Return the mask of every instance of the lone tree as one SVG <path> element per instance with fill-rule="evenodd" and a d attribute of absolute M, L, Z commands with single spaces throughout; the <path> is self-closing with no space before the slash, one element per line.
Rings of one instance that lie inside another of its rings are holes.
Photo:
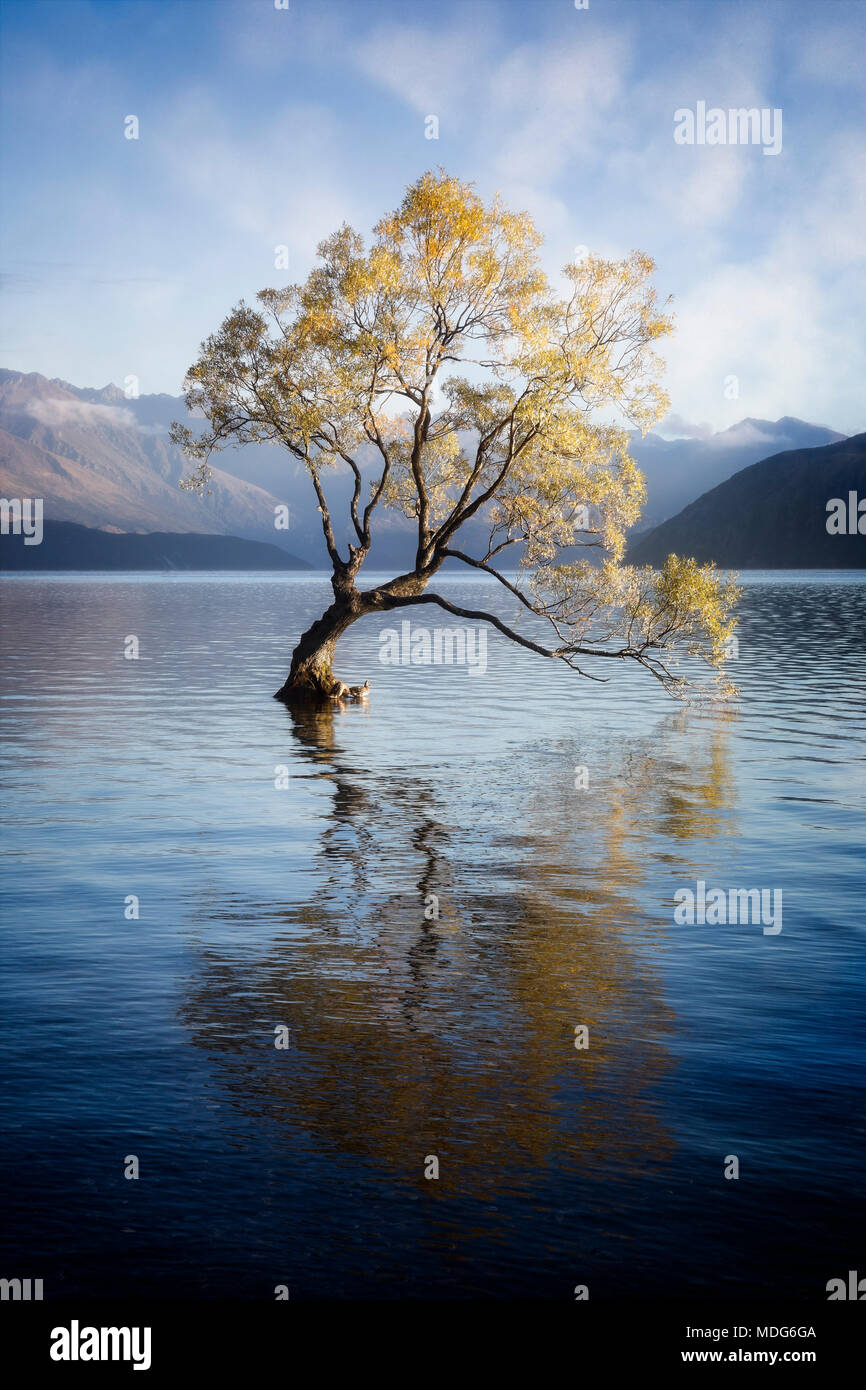
<path fill-rule="evenodd" d="M 299 639 L 279 699 L 327 701 L 339 686 L 332 669 L 337 640 L 359 617 L 430 603 L 457 617 L 490 624 L 515 643 L 581 671 L 586 659 L 634 661 L 678 694 L 690 684 L 671 668 L 684 653 L 718 667 L 724 659 L 736 589 L 713 568 L 671 555 L 659 571 L 623 564 L 626 529 L 637 520 L 645 495 L 644 479 L 629 454 L 626 423 L 646 431 L 668 408 L 651 344 L 672 328 L 649 281 L 655 264 L 640 252 L 616 262 L 590 256 L 563 269 L 569 291 L 560 298 L 537 263 L 540 239 L 528 217 L 482 201 L 471 186 L 441 172 L 425 174 L 407 190 L 400 208 L 379 222 L 370 249 L 347 224 L 319 245 L 320 262 L 303 285 L 261 291 L 256 310 L 242 302 L 205 343 L 185 382 L 185 403 L 209 425 L 199 436 L 176 424 L 171 436 L 198 465 L 183 486 L 206 490 L 214 451 L 251 442 L 276 442 L 304 464 L 315 491 L 332 572 L 333 603 Z M 523 631 L 490 612 L 463 607 L 427 588 L 447 558 L 493 576 L 523 610 L 544 620 Z M 413 568 L 376 588 L 361 590 L 356 581 L 372 547 L 374 514 L 379 507 L 395 509 L 416 524 L 417 544 Z M 344 466 L 353 478 L 346 545 L 338 540 L 322 480 L 329 470 Z M 472 554 L 461 548 L 460 530 L 475 517 L 488 540 Z"/>

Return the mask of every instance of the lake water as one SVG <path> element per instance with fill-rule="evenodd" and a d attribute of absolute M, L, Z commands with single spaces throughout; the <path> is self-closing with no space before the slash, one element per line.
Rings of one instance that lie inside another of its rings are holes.
<path fill-rule="evenodd" d="M 295 638 L 331 597 L 324 577 L 101 576 L 18 578 L 3 582 L 4 886 L 2 1272 L 45 1279 L 45 1295 L 272 1298 L 279 1283 L 294 1297 L 570 1297 L 584 1283 L 593 1297 L 774 1294 L 824 1300 L 826 1280 L 862 1266 L 864 1106 L 864 829 L 866 825 L 866 582 L 861 575 L 747 575 L 735 675 L 742 698 L 729 712 L 681 710 L 647 674 L 620 670 L 598 685 L 490 635 L 486 675 L 457 666 L 382 666 L 379 620 L 366 619 L 342 639 L 336 669 L 349 681 L 371 680 L 371 704 L 296 720 L 275 700 Z M 674 893 L 701 880 L 709 887 L 781 889 L 784 928 L 675 923 Z M 456 602 L 514 611 L 484 580 L 447 577 L 440 584 Z M 429 628 L 453 621 L 430 607 L 399 614 Z M 140 659 L 124 659 L 124 638 L 135 634 Z M 129 1155 L 139 1159 L 138 1181 L 123 1177 Z M 575 1048 L 577 1026 L 589 1028 L 589 1048 Z M 575 788 L 575 766 L 587 768 L 589 787 Z M 274 1047 L 282 1024 L 292 1045 Z"/>

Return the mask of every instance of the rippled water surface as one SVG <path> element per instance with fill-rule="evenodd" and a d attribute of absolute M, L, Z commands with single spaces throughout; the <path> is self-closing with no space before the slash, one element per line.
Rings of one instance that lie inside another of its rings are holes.
<path fill-rule="evenodd" d="M 27 577 L 3 582 L 4 956 L 2 1273 L 44 1278 L 46 1294 L 270 1297 L 281 1282 L 297 1297 L 569 1297 L 580 1282 L 596 1297 L 717 1293 L 823 1297 L 826 1281 L 862 1263 L 863 1064 L 866 583 L 854 575 L 747 575 L 736 673 L 742 700 L 732 712 L 682 711 L 648 675 L 617 670 L 607 685 L 588 682 L 490 634 L 486 675 L 458 667 L 381 666 L 377 620 L 356 625 L 339 646 L 339 674 L 372 684 L 371 704 L 298 720 L 273 699 L 295 639 L 331 596 L 323 577 Z M 783 932 L 766 936 L 759 925 L 676 925 L 673 893 L 698 882 L 783 891 Z M 482 579 L 443 579 L 455 601 L 512 612 Z M 452 620 L 427 608 L 401 615 L 429 628 Z M 123 657 L 128 634 L 140 639 L 140 660 Z M 139 1180 L 124 1179 L 126 1156 L 139 1157 Z M 423 1177 L 428 1155 L 439 1157 L 439 1181 Z M 589 1027 L 589 1049 L 575 1049 L 575 1026 Z M 124 917 L 130 894 L 141 901 L 138 921 Z M 723 1176 L 729 1155 L 739 1158 L 739 1180 Z M 274 1048 L 277 1026 L 290 1029 L 288 1049 Z M 588 768 L 589 789 L 574 788 L 577 765 Z M 440 900 L 438 921 L 424 918 L 432 893 Z"/>

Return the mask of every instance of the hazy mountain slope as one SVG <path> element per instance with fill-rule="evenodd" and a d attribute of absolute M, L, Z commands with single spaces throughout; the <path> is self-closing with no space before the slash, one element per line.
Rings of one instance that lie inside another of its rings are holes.
<path fill-rule="evenodd" d="M 866 497 L 866 433 L 820 448 L 784 452 L 752 465 L 710 491 L 651 532 L 636 538 L 629 548 L 628 560 L 638 563 L 659 564 L 670 552 L 735 568 L 866 568 L 866 535 L 830 535 L 827 530 L 827 502 L 832 498 L 847 499 L 850 491 L 856 491 L 861 499 Z"/>
<path fill-rule="evenodd" d="M 790 416 L 775 421 L 747 418 L 725 430 L 696 438 L 665 438 L 660 433 L 632 434 L 631 451 L 647 479 L 647 504 L 640 525 L 643 530 L 678 512 L 684 505 L 748 465 L 782 450 L 815 447 L 844 439 L 843 435 L 827 427 L 810 424 Z M 220 466 L 224 471 L 258 484 L 289 504 L 300 526 L 314 505 L 309 480 L 302 467 L 274 446 L 248 446 L 220 454 Z M 164 424 L 166 430 L 172 420 L 182 418 L 185 408 L 181 398 L 162 396 L 142 396 L 128 405 L 144 425 Z M 352 485 L 348 472 L 328 471 L 327 480 L 335 518 L 345 514 Z M 407 525 L 395 520 L 390 524 L 398 530 L 409 531 Z M 90 393 L 94 400 L 103 398 L 104 393 Z"/>
<path fill-rule="evenodd" d="M 784 417 L 776 421 L 747 418 L 725 430 L 699 438 L 663 438 L 655 432 L 643 438 L 636 434 L 632 437 L 631 452 L 647 479 L 647 502 L 639 529 L 644 530 L 676 514 L 687 504 L 749 465 L 782 451 L 817 447 L 842 440 L 844 436 L 835 431 L 790 417 Z"/>
<path fill-rule="evenodd" d="M 83 388 L 34 374 L 4 370 L 0 372 L 0 490 L 4 496 L 43 496 L 46 518 L 121 530 L 197 532 L 246 536 L 276 544 L 319 566 L 328 564 L 314 492 L 305 468 L 281 449 L 267 444 L 220 452 L 211 497 L 199 498 L 176 486 L 191 465 L 167 438 L 171 422 L 187 418 L 183 398 L 163 394 L 127 399 L 118 387 Z M 648 501 L 638 529 L 645 531 L 742 468 L 781 450 L 813 447 L 843 438 L 832 430 L 786 417 L 775 422 L 749 418 L 725 431 L 696 438 L 632 437 L 632 452 L 647 477 Z M 402 516 L 378 510 L 369 568 L 395 571 L 414 562 L 415 527 Z M 353 481 L 346 466 L 325 470 L 323 481 L 340 543 L 353 539 L 347 509 Z M 482 519 L 474 521 L 460 535 L 461 548 L 481 553 L 488 535 Z M 289 506 L 290 530 L 274 530 L 274 506 Z"/>
<path fill-rule="evenodd" d="M 4 496 L 42 496 L 46 518 L 103 527 L 110 526 L 125 530 L 155 530 L 247 535 L 279 544 L 287 535 L 274 529 L 274 509 L 278 501 L 258 486 L 216 469 L 210 497 L 199 498 L 176 485 L 189 466 L 179 451 L 171 445 L 162 426 L 141 424 L 125 399 L 81 399 L 81 395 L 35 374 L 25 375 L 0 371 L 0 488 Z M 82 394 L 105 398 L 106 392 Z"/>

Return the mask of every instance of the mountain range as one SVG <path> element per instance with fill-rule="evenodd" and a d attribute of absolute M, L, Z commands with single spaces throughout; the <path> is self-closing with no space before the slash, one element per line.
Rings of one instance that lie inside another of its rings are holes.
<path fill-rule="evenodd" d="M 846 436 L 831 429 L 787 416 L 775 421 L 747 417 L 723 431 L 667 437 L 652 431 L 643 437 L 633 433 L 630 451 L 647 479 L 647 500 L 638 529 L 647 529 L 676 514 L 689 503 L 743 469 L 767 457 L 786 451 L 809 449 L 842 441 Z M 671 420 L 671 433 L 678 425 Z"/>
<path fill-rule="evenodd" d="M 5 497 L 42 497 L 45 520 L 122 533 L 193 533 L 209 536 L 234 536 L 276 546 L 317 567 L 328 564 L 314 494 L 304 468 L 275 445 L 249 445 L 219 453 L 209 497 L 181 490 L 178 483 L 191 466 L 167 436 L 171 422 L 189 420 L 183 398 L 164 394 L 128 398 L 118 387 L 89 388 L 3 368 L 0 372 L 0 494 Z M 785 416 L 776 422 L 750 418 L 715 434 L 670 418 L 667 431 L 632 436 L 631 451 L 646 477 L 648 498 L 639 529 L 651 529 L 739 471 L 780 450 L 800 451 L 841 441 L 844 437 L 828 428 Z M 370 563 L 381 569 L 402 567 L 414 556 L 414 527 L 402 516 L 380 511 Z M 352 481 L 348 471 L 329 470 L 325 482 L 339 540 L 349 538 L 348 505 Z M 477 520 L 461 535 L 465 549 L 484 544 L 487 529 Z M 289 530 L 275 529 L 276 508 L 288 506 Z"/>
<path fill-rule="evenodd" d="M 670 552 L 733 569 L 780 568 L 866 568 L 866 535 L 858 531 L 858 501 L 864 500 L 863 526 L 866 530 L 866 432 L 823 447 L 782 452 L 743 469 L 653 530 L 633 539 L 627 558 L 634 563 L 659 565 Z M 841 530 L 828 529 L 836 511 L 845 510 L 845 524 Z M 835 498 L 838 506 L 828 508 Z"/>
<path fill-rule="evenodd" d="M 168 425 L 158 417 L 169 413 L 157 404 L 170 401 L 175 419 L 178 403 L 171 398 L 153 397 L 130 401 L 113 385 L 98 391 L 76 388 L 65 382 L 0 370 L 0 487 L 4 496 L 42 496 L 46 519 L 120 531 L 170 531 L 231 534 L 272 542 L 280 536 L 274 529 L 274 508 L 278 501 L 255 483 L 216 469 L 210 497 L 201 498 L 177 487 L 189 465 L 168 439 Z"/>

